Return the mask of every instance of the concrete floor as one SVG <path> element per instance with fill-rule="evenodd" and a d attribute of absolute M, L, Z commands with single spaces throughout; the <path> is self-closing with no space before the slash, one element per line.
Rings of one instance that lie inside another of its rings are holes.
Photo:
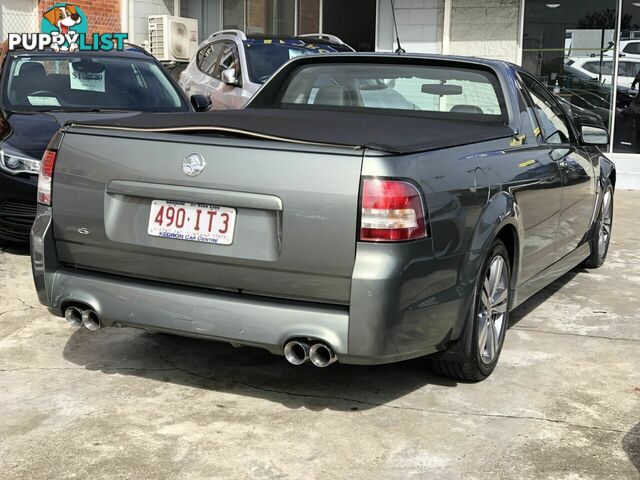
<path fill-rule="evenodd" d="M 263 351 L 123 329 L 108 329 L 92 334 L 84 330 L 73 330 L 38 304 L 33 290 L 28 257 L 24 251 L 0 250 L 0 478 L 155 479 L 246 478 L 381 478 L 628 479 L 640 478 L 640 248 L 640 192 L 619 191 L 617 195 L 613 242 L 606 265 L 598 271 L 577 270 L 563 277 L 514 312 L 501 361 L 493 376 L 479 384 L 460 384 L 431 374 L 423 359 L 382 367 L 356 367 L 337 365 L 327 369 L 288 366 L 283 359 Z"/>

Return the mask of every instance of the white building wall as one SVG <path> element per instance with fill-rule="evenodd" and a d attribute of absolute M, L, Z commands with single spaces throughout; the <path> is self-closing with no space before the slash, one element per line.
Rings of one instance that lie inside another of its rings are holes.
<path fill-rule="evenodd" d="M 407 52 L 432 53 L 442 53 L 442 35 L 444 0 L 395 0 L 396 14 L 399 35 L 402 46 Z M 389 0 L 378 0 L 378 28 L 377 51 L 391 51 L 397 48 L 393 26 L 392 14 Z"/>
<path fill-rule="evenodd" d="M 148 17 L 151 15 L 174 15 L 176 6 L 174 3 L 175 0 L 129 0 L 129 41 L 138 45 L 142 45 L 148 38 Z"/>
<path fill-rule="evenodd" d="M 4 41 L 7 37 L 9 33 L 30 33 L 39 31 L 40 28 L 37 9 L 37 0 L 0 0 L 0 41 Z"/>
<path fill-rule="evenodd" d="M 449 53 L 455 55 L 473 56 L 498 59 L 517 63 L 518 59 L 520 12 L 520 6 L 521 0 L 452 0 Z"/>

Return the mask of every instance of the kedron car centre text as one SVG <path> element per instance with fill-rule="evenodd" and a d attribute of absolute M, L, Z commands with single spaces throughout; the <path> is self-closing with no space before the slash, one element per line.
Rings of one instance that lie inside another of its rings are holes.
<path fill-rule="evenodd" d="M 73 52 L 79 50 L 88 51 L 105 50 L 124 50 L 124 44 L 128 37 L 126 33 L 99 33 L 88 34 L 88 20 L 83 11 L 76 5 L 69 3 L 59 3 L 44 12 L 41 24 L 41 33 L 8 33 L 8 46 L 11 51 L 17 48 L 28 50 L 43 50 L 50 47 L 53 51 L 66 51 Z"/>

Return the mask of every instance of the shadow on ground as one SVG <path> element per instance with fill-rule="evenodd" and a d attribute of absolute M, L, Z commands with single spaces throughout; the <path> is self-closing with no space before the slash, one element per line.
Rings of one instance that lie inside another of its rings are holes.
<path fill-rule="evenodd" d="M 427 385 L 455 387 L 458 382 L 435 375 L 429 368 L 428 360 L 423 358 L 382 366 L 356 366 L 336 364 L 326 369 L 319 369 L 309 364 L 298 367 L 290 366 L 283 358 L 257 348 L 235 348 L 227 344 L 147 332 L 139 330 L 110 328 L 91 333 L 84 329 L 75 330 L 64 348 L 64 359 L 90 370 L 98 370 L 108 374 L 131 375 L 198 388 L 259 397 L 292 408 L 305 407 L 312 410 L 365 410 L 387 404 Z M 511 325 L 515 324 L 573 279 L 576 273 L 572 272 L 550 285 L 513 312 Z"/>
<path fill-rule="evenodd" d="M 626 434 L 622 441 L 622 446 L 629 459 L 636 469 L 640 472 L 640 423 L 638 423 Z"/>
<path fill-rule="evenodd" d="M 30 248 L 29 244 L 17 243 L 9 242 L 0 240 L 0 251 L 6 253 L 14 255 L 23 256 L 28 256 L 30 253 Z"/>
<path fill-rule="evenodd" d="M 235 348 L 227 344 L 127 329 L 118 330 L 110 328 L 91 333 L 84 329 L 74 331 L 64 349 L 64 359 L 91 370 L 99 370 L 109 374 L 133 375 L 192 387 L 258 397 L 292 408 L 306 407 L 311 410 L 366 410 L 391 402 L 428 384 L 455 386 L 457 382 L 437 376 L 431 372 L 425 359 L 417 359 L 392 365 L 372 366 L 357 366 L 336 364 L 322 370 L 309 364 L 298 367 L 291 366 L 280 356 L 273 355 L 265 350 L 247 347 Z"/>
<path fill-rule="evenodd" d="M 567 284 L 573 280 L 578 273 L 589 272 L 583 269 L 574 269 L 561 277 L 537 293 L 510 313 L 509 323 L 510 321 L 509 327 L 514 326 L 542 304 L 548 300 Z"/>

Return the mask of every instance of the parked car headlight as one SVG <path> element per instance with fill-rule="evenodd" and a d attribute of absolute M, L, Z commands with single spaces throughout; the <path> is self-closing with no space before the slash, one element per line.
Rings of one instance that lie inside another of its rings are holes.
<path fill-rule="evenodd" d="M 40 160 L 26 157 L 22 154 L 15 152 L 9 148 L 0 148 L 0 169 L 8 173 L 16 175 L 21 173 L 34 174 L 38 174 L 40 169 Z"/>

